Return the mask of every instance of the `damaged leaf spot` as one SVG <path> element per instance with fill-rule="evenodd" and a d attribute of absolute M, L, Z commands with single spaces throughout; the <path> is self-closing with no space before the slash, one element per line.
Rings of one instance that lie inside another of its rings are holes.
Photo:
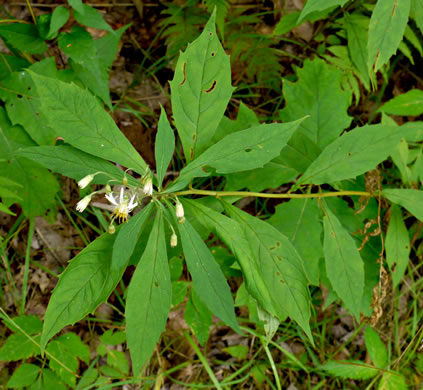
<path fill-rule="evenodd" d="M 184 85 L 184 84 L 186 81 L 186 62 L 184 62 L 182 72 L 183 70 L 183 79 L 180 84 L 180 86 Z"/>
<path fill-rule="evenodd" d="M 215 56 L 215 52 L 211 52 L 211 56 L 214 57 Z"/>
<path fill-rule="evenodd" d="M 208 93 L 209 93 L 213 91 L 216 87 L 217 82 L 215 81 L 217 80 L 214 80 L 212 86 L 208 89 L 203 92 Z"/>
<path fill-rule="evenodd" d="M 246 148 L 245 151 L 247 153 L 251 152 L 253 149 L 251 148 Z"/>

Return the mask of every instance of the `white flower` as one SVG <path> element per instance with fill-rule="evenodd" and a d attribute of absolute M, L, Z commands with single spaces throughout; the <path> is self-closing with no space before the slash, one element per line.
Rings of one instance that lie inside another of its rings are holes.
<path fill-rule="evenodd" d="M 176 247 L 178 242 L 177 234 L 173 233 L 170 240 L 170 246 L 172 247 Z"/>
<path fill-rule="evenodd" d="M 77 203 L 76 208 L 77 211 L 82 213 L 86 208 L 90 202 L 91 200 L 91 195 L 88 195 L 83 198 Z"/>
<path fill-rule="evenodd" d="M 153 192 L 153 186 L 152 179 L 149 177 L 145 180 L 143 190 L 144 194 L 148 196 L 152 196 Z"/>
<path fill-rule="evenodd" d="M 184 209 L 181 203 L 178 201 L 176 204 L 176 209 L 175 213 L 177 218 L 180 219 L 184 218 Z"/>
<path fill-rule="evenodd" d="M 128 220 L 128 214 L 139 204 L 135 200 L 135 194 L 130 198 L 124 193 L 124 189 L 121 187 L 120 195 L 119 199 L 115 199 L 112 193 L 105 195 L 106 199 L 115 206 L 113 213 L 114 217 L 118 218 L 120 222 Z"/>
<path fill-rule="evenodd" d="M 78 181 L 78 186 L 82 189 L 83 189 L 89 185 L 92 181 L 94 179 L 94 175 L 92 174 L 86 176 L 85 177 Z"/>

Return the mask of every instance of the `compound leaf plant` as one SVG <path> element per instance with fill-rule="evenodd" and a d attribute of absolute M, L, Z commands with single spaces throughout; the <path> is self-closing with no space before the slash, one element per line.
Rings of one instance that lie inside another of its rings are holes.
<path fill-rule="evenodd" d="M 156 171 L 152 170 L 124 136 L 97 99 L 110 106 L 110 98 L 105 95 L 101 75 L 87 90 L 71 81 L 66 71 L 57 71 L 49 58 L 19 73 L 19 85 L 27 85 L 27 93 L 22 100 L 34 114 L 31 123 L 22 123 L 14 113 L 15 96 L 2 92 L 12 124 L 8 120 L 5 109 L 0 108 L 0 147 L 6 150 L 16 172 L 27 172 L 35 187 L 46 184 L 35 181 L 36 170 L 47 169 L 77 180 L 81 189 L 96 183 L 96 190 L 83 197 L 75 207 L 83 213 L 95 195 L 105 195 L 112 212 L 108 231 L 93 241 L 73 259 L 61 275 L 47 308 L 40 343 L 42 352 L 61 329 L 82 319 L 108 299 L 130 264 L 137 265 L 127 290 L 125 311 L 127 340 L 135 375 L 139 374 L 149 359 L 164 329 L 175 295 L 168 254 L 182 252 L 191 278 L 189 305 L 203 306 L 236 332 L 242 332 L 236 317 L 232 294 L 223 271 L 204 240 L 212 233 L 233 253 L 243 277 L 245 290 L 256 304 L 261 317 L 280 322 L 288 318 L 296 322 L 311 344 L 315 344 L 310 327 L 311 305 L 310 286 L 324 285 L 358 321 L 361 314 L 369 315 L 373 288 L 377 282 L 376 259 L 380 256 L 381 244 L 373 237 L 372 246 L 359 251 L 360 241 L 352 234 L 361 225 L 341 197 L 348 196 L 366 205 L 366 218 L 379 218 L 377 202 L 383 197 L 395 204 L 395 217 L 389 227 L 387 247 L 389 265 L 394 264 L 398 252 L 403 259 L 403 248 L 396 238 L 404 229 L 401 207 L 423 221 L 423 194 L 418 189 L 366 189 L 364 175 L 393 154 L 401 140 L 420 141 L 423 135 L 417 126 L 398 126 L 390 122 L 354 128 L 340 135 L 351 123 L 346 111 L 351 95 L 340 87 L 340 74 L 320 59 L 306 61 L 298 82 L 284 85 L 287 103 L 279 115 L 285 122 L 261 124 L 241 105 L 240 111 L 246 118 L 231 122 L 224 114 L 232 94 L 230 61 L 217 37 L 214 12 L 202 33 L 179 57 L 171 85 L 171 98 L 174 123 L 170 123 L 165 110 L 161 111 L 155 145 Z M 285 199 L 270 219 L 264 220 L 235 207 L 234 203 L 246 196 Z M 173 124 L 180 139 L 186 162 L 175 181 L 166 181 L 166 172 L 176 150 Z M 274 183 L 276 174 L 278 185 L 291 182 L 301 174 L 288 193 L 243 192 L 231 190 L 261 186 L 260 179 Z M 195 185 L 209 178 L 226 180 L 226 191 L 195 189 Z M 372 62 L 366 72 L 374 76 L 372 66 L 380 69 L 389 54 L 368 51 Z M 319 94 L 321 87 L 307 69 L 333 80 L 328 95 Z M 49 181 L 49 191 L 41 202 L 51 202 L 59 186 L 51 174 L 43 179 Z M 80 3 L 74 0 L 73 5 L 80 19 L 93 21 Z M 334 117 L 329 102 L 332 98 L 340 103 Z M 39 145 L 19 131 L 21 123 Z M 76 64 L 83 53 L 68 52 Z M 405 269 L 401 264 L 395 275 L 397 283 Z M 301 18 L 315 10 L 304 8 Z M 83 72 L 83 61 L 73 70 Z M 74 29 L 71 34 L 85 35 L 80 29 Z M 239 186 L 243 174 L 249 183 Z M 197 338 L 204 341 L 204 335 L 198 330 Z M 38 210 L 30 210 L 29 214 L 37 215 Z M 320 102 L 312 99 L 321 95 Z M 124 172 L 116 164 L 127 168 Z"/>

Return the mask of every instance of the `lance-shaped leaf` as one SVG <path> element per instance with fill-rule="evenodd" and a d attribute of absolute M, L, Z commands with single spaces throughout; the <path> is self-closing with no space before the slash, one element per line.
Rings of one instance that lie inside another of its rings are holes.
<path fill-rule="evenodd" d="M 167 254 L 162 212 L 158 211 L 157 215 L 144 252 L 138 264 L 129 286 L 125 312 L 127 324 L 126 330 L 128 346 L 131 354 L 134 376 L 138 375 L 142 367 L 151 355 L 163 329 L 164 331 L 171 304 L 172 289 Z"/>
<path fill-rule="evenodd" d="M 310 315 L 310 303 L 311 299 L 307 285 L 308 283 L 304 270 L 303 260 L 287 238 L 271 225 L 257 218 L 250 215 L 231 205 L 224 203 L 225 209 L 231 217 L 237 220 L 242 227 L 250 249 L 258 263 L 261 276 L 271 292 L 273 305 L 278 308 L 278 313 L 283 313 L 296 321 L 312 341 L 312 337 L 309 325 Z"/>
<path fill-rule="evenodd" d="M 406 270 L 409 261 L 410 247 L 410 238 L 402 216 L 401 209 L 397 206 L 393 205 L 391 208 L 391 218 L 389 224 L 385 245 L 386 251 L 386 259 L 392 274 L 393 284 L 394 288 L 399 284 Z"/>
<path fill-rule="evenodd" d="M 340 360 L 338 361 L 329 361 L 325 364 L 319 367 L 321 369 L 329 373 L 330 375 L 338 377 L 352 379 L 363 380 L 371 378 L 375 376 L 379 373 L 378 369 L 365 364 L 361 361 L 354 360 L 348 361 L 344 361 Z"/>
<path fill-rule="evenodd" d="M 327 275 L 335 291 L 344 303 L 346 308 L 351 311 L 358 320 L 364 288 L 364 265 L 354 241 L 350 235 L 341 224 L 336 216 L 326 207 L 326 215 L 323 220 L 324 224 L 324 250 L 326 269 Z"/>
<path fill-rule="evenodd" d="M 165 110 L 161 106 L 161 114 L 158 125 L 158 129 L 156 137 L 155 146 L 155 150 L 156 168 L 158 180 L 158 186 L 161 187 L 163 182 L 164 177 L 170 162 L 172 158 L 175 146 L 175 138 L 174 133 L 169 123 Z"/>
<path fill-rule="evenodd" d="M 342 72 L 333 66 L 329 65 L 324 61 L 317 58 L 312 60 L 305 60 L 303 68 L 297 70 L 298 81 L 294 84 L 284 80 L 283 89 L 283 93 L 286 100 L 286 105 L 284 109 L 280 111 L 280 116 L 283 121 L 291 121 L 309 115 L 308 119 L 304 120 L 297 132 L 304 134 L 320 148 L 323 148 L 336 139 L 344 129 L 350 125 L 352 119 L 347 114 L 347 110 L 349 106 L 351 97 L 351 93 L 342 89 L 341 86 Z"/>
<path fill-rule="evenodd" d="M 199 157 L 186 166 L 181 172 L 180 176 L 177 181 L 168 191 L 184 188 L 194 177 L 205 177 L 211 174 L 207 169 L 214 168 L 216 172 L 221 174 L 244 171 L 262 167 L 278 155 L 303 120 L 301 119 L 296 121 L 282 124 L 264 124 L 241 131 L 230 134 L 209 148 Z"/>
<path fill-rule="evenodd" d="M 423 191 L 419 190 L 409 189 L 386 189 L 382 191 L 382 195 L 392 202 L 399 205 L 403 207 L 407 210 L 413 215 L 421 221 L 423 221 Z"/>
<path fill-rule="evenodd" d="M 187 220 L 183 223 L 178 225 L 185 257 L 193 281 L 194 287 L 202 302 L 217 316 L 236 331 L 240 332 L 238 324 L 235 315 L 232 295 L 223 273 L 210 251 L 197 232 Z"/>
<path fill-rule="evenodd" d="M 368 54 L 369 68 L 373 67 L 376 73 L 382 66 L 388 62 L 390 58 L 396 51 L 402 40 L 407 23 L 410 9 L 410 0 L 378 0 L 370 20 L 368 38 Z"/>
<path fill-rule="evenodd" d="M 82 0 L 68 0 L 69 5 L 73 8 L 74 12 L 74 16 L 77 21 L 82 24 L 86 26 L 92 27 L 109 31 L 113 34 L 113 29 L 106 23 L 103 17 L 99 11 L 92 7 L 84 4 Z"/>
<path fill-rule="evenodd" d="M 41 76 L 31 72 L 31 76 L 34 80 L 41 103 L 41 110 L 47 120 L 50 127 L 55 131 L 57 136 L 63 137 L 66 142 L 79 149 L 99 157 L 116 162 L 141 174 L 145 174 L 146 164 L 142 158 L 121 132 L 110 116 L 100 105 L 95 97 L 87 90 L 80 88 L 74 84 L 67 84 L 61 81 Z"/>
<path fill-rule="evenodd" d="M 59 145 L 57 146 L 36 146 L 22 149 L 18 153 L 18 155 L 37 162 L 43 166 L 55 172 L 74 179 L 79 180 L 88 175 L 98 172 L 102 172 L 94 177 L 93 183 L 102 184 L 106 184 L 110 179 L 114 179 L 119 182 L 122 180 L 124 172 L 116 166 L 103 159 L 84 152 L 69 145 Z M 140 183 L 135 179 L 128 175 L 128 182 L 135 186 Z"/>
<path fill-rule="evenodd" d="M 362 77 L 362 80 L 368 90 L 370 86 L 370 79 L 368 65 L 368 55 L 367 51 L 368 33 L 369 18 L 361 14 L 350 14 L 346 12 L 344 15 L 344 20 L 348 41 L 348 50 L 352 62 Z"/>
<path fill-rule="evenodd" d="M 400 127 L 387 126 L 383 125 L 367 125 L 360 128 L 357 128 L 341 136 L 325 148 L 319 156 L 308 168 L 298 182 L 300 184 L 321 184 L 353 178 L 375 168 L 377 164 L 385 160 L 393 151 L 403 136 L 403 134 Z"/>
<path fill-rule="evenodd" d="M 276 207 L 276 213 L 267 221 L 271 224 L 287 237 L 301 256 L 304 262 L 306 275 L 311 284 L 319 285 L 319 260 L 323 255 L 321 239 L 322 228 L 321 224 L 320 211 L 314 199 L 292 199 L 288 202 L 282 203 Z"/>
<path fill-rule="evenodd" d="M 385 112 L 389 114 L 398 115 L 409 116 L 417 116 L 423 114 L 423 91 L 417 89 L 413 89 L 405 93 L 397 96 L 385 103 L 379 110 Z"/>
<path fill-rule="evenodd" d="M 230 58 L 225 53 L 216 33 L 215 24 L 216 12 L 213 12 L 203 32 L 180 56 L 176 66 L 174 78 L 171 82 L 171 99 L 174 119 L 183 145 L 185 157 L 189 161 L 200 155 L 208 146 L 222 118 L 233 91 L 231 84 Z"/>
<path fill-rule="evenodd" d="M 113 246 L 111 267 L 112 273 L 128 263 L 137 243 L 139 235 L 140 235 L 145 227 L 145 224 L 151 214 L 153 204 L 149 203 L 143 210 L 134 216 L 126 223 L 120 229 Z"/>
<path fill-rule="evenodd" d="M 302 11 L 298 20 L 297 24 L 301 24 L 302 22 L 306 20 L 307 15 L 308 15 L 314 12 L 323 11 L 329 8 L 338 6 L 342 6 L 349 0 L 307 0 L 307 1 Z"/>
<path fill-rule="evenodd" d="M 113 244 L 116 236 L 105 233 L 89 245 L 73 259 L 62 274 L 50 300 L 45 316 L 42 336 L 40 342 L 41 348 L 43 351 L 49 339 L 66 326 L 74 323 L 82 319 L 88 314 L 94 311 L 100 303 L 106 300 L 113 290 L 120 279 L 126 267 L 126 264 L 116 271 L 111 272 L 110 266 Z"/>
<path fill-rule="evenodd" d="M 379 336 L 379 334 L 372 328 L 369 325 L 366 329 L 364 334 L 366 347 L 372 361 L 376 367 L 382 369 L 386 368 L 388 361 L 388 354 L 384 343 Z"/>
<path fill-rule="evenodd" d="M 279 309 L 279 305 L 274 306 L 272 299 L 272 293 L 262 277 L 258 260 L 253 256 L 243 230 L 238 222 L 217 212 L 212 209 L 201 204 L 200 202 L 186 199 L 181 199 L 187 214 L 193 215 L 199 223 L 206 227 L 207 230 L 215 232 L 236 257 L 241 267 L 248 291 L 252 296 L 265 310 L 284 321 L 286 314 Z"/>

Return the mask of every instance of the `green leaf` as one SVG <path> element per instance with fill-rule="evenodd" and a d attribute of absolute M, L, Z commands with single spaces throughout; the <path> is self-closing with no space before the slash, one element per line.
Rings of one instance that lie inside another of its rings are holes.
<path fill-rule="evenodd" d="M 187 294 L 188 288 L 188 282 L 183 281 L 177 282 L 179 281 L 173 281 L 172 284 L 172 305 L 173 307 L 177 306 L 183 302 Z"/>
<path fill-rule="evenodd" d="M 121 351 L 113 350 L 108 350 L 107 355 L 107 364 L 115 368 L 125 375 L 129 375 L 129 363 L 125 353 Z"/>
<path fill-rule="evenodd" d="M 295 83 L 291 83 L 285 80 L 283 84 L 283 92 L 286 102 L 286 107 L 280 111 L 280 116 L 283 121 L 291 121 L 308 115 L 311 116 L 300 125 L 298 132 L 304 134 L 317 145 L 322 149 L 337 138 L 345 128 L 349 126 L 352 118 L 347 115 L 347 111 L 351 100 L 351 93 L 341 89 L 342 72 L 336 68 L 328 64 L 324 61 L 317 58 L 312 60 L 306 60 L 302 69 L 297 70 L 298 81 Z"/>
<path fill-rule="evenodd" d="M 385 243 L 386 259 L 392 274 L 393 284 L 394 289 L 399 284 L 403 277 L 409 262 L 410 248 L 410 238 L 402 216 L 401 209 L 394 205 L 391 208 L 391 216 Z"/>
<path fill-rule="evenodd" d="M 410 17 L 414 19 L 418 27 L 423 34 L 423 0 L 411 0 L 410 15 Z"/>
<path fill-rule="evenodd" d="M 377 164 L 385 160 L 393 151 L 403 136 L 401 127 L 397 127 L 381 125 L 368 125 L 355 129 L 345 134 L 338 138 L 324 149 L 317 159 L 310 165 L 302 177 L 299 179 L 298 184 L 305 184 L 309 183 L 316 184 L 331 183 L 335 181 L 345 180 L 356 177 L 375 168 Z"/>
<path fill-rule="evenodd" d="M 165 110 L 161 106 L 161 113 L 158 125 L 158 129 L 156 137 L 155 146 L 156 169 L 157 173 L 158 183 L 158 187 L 161 188 L 165 174 L 172 158 L 174 152 L 175 146 L 175 138 L 174 133 L 169 123 Z"/>
<path fill-rule="evenodd" d="M 125 311 L 127 325 L 126 330 L 128 346 L 131 354 L 134 376 L 138 375 L 143 365 L 148 361 L 161 334 L 165 327 L 171 304 L 171 286 L 167 255 L 162 211 L 158 211 L 144 252 L 129 285 Z"/>
<path fill-rule="evenodd" d="M 99 11 L 94 8 L 83 3 L 82 0 L 68 0 L 69 5 L 74 9 L 74 16 L 77 22 L 86 26 L 92 27 L 113 32 L 113 30 L 104 20 L 102 16 Z"/>
<path fill-rule="evenodd" d="M 60 379 L 50 369 L 44 368 L 43 369 L 40 376 L 35 383 L 28 388 L 28 390 L 66 390 L 68 389 L 66 385 L 62 383 Z"/>
<path fill-rule="evenodd" d="M 296 131 L 290 139 L 287 144 L 282 150 L 279 157 L 277 159 L 283 164 L 295 170 L 300 173 L 303 173 L 314 160 L 318 157 L 321 152 L 320 148 L 304 134 L 298 131 Z"/>
<path fill-rule="evenodd" d="M 3 108 L 0 108 L 0 156 L 6 160 L 5 162 L 0 161 L 0 176 L 13 177 L 15 181 L 23 187 L 13 187 L 9 189 L 18 197 L 23 199 L 21 203 L 24 212 L 27 217 L 33 217 L 42 215 L 48 210 L 53 210 L 56 205 L 55 196 L 59 189 L 58 183 L 52 174 L 42 167 L 32 161 L 18 155 L 18 152 L 22 147 L 33 146 L 34 143 L 20 126 L 11 126 L 5 113 Z M 6 201 L 5 197 L 2 201 Z"/>
<path fill-rule="evenodd" d="M 19 366 L 14 372 L 12 376 L 9 380 L 6 386 L 8 388 L 20 388 L 31 385 L 36 379 L 40 372 L 40 367 L 33 364 L 28 364 L 24 363 Z"/>
<path fill-rule="evenodd" d="M 51 18 L 49 30 L 47 35 L 47 39 L 52 39 L 56 38 L 59 30 L 65 25 L 69 18 L 70 14 L 70 13 L 69 9 L 63 6 L 59 6 L 54 9 Z"/>
<path fill-rule="evenodd" d="M 194 287 L 202 302 L 217 316 L 224 322 L 238 332 L 240 331 L 234 311 L 232 295 L 223 273 L 206 245 L 192 225 L 187 220 L 183 223 L 178 225 L 183 249 L 189 271 L 192 277 Z"/>
<path fill-rule="evenodd" d="M 113 331 L 113 329 L 109 329 L 101 336 L 100 337 L 101 342 L 108 345 L 118 345 L 124 343 L 126 340 L 126 336 L 124 332 L 120 331 Z"/>
<path fill-rule="evenodd" d="M 248 291 L 261 306 L 276 316 L 284 318 L 284 313 L 278 309 L 279 305 L 274 306 L 271 293 L 268 286 L 263 279 L 260 270 L 259 260 L 254 257 L 249 244 L 240 224 L 236 221 L 221 214 L 203 205 L 198 201 L 191 201 L 183 198 L 182 202 L 187 213 L 191 213 L 196 219 L 200 223 L 205 225 L 208 232 L 213 230 L 227 246 L 236 257 L 242 270 Z"/>
<path fill-rule="evenodd" d="M 62 274 L 50 300 L 44 319 L 44 326 L 40 344 L 43 351 L 48 340 L 64 327 L 68 325 L 73 324 L 95 310 L 99 304 L 106 300 L 117 284 L 124 272 L 126 265 L 117 271 L 111 272 L 110 267 L 113 243 L 116 236 L 105 233 L 89 245 L 74 258 Z"/>
<path fill-rule="evenodd" d="M 403 207 L 407 210 L 418 219 L 423 222 L 423 191 L 411 189 L 386 189 L 382 191 L 382 195 L 392 202 L 399 205 Z"/>
<path fill-rule="evenodd" d="M 300 11 L 293 11 L 295 12 L 288 13 L 282 16 L 281 18 L 277 24 L 274 30 L 273 35 L 283 35 L 287 33 L 297 26 L 300 13 Z"/>
<path fill-rule="evenodd" d="M 5 324 L 14 332 L 20 332 L 20 329 L 26 333 L 30 335 L 35 335 L 33 334 L 41 333 L 43 324 L 39 317 L 32 315 L 22 315 L 14 318 L 9 321 L 4 320 Z"/>
<path fill-rule="evenodd" d="M 388 354 L 384 344 L 375 330 L 368 325 L 364 333 L 365 337 L 365 341 L 367 350 L 370 356 L 372 361 L 377 368 L 385 369 L 388 363 Z"/>
<path fill-rule="evenodd" d="M 147 166 L 143 159 L 120 131 L 110 116 L 99 104 L 96 98 L 87 91 L 80 88 L 73 84 L 67 84 L 57 80 L 30 73 L 36 85 L 38 94 L 41 101 L 41 109 L 51 127 L 55 130 L 57 135 L 63 137 L 65 141 L 73 146 L 86 152 L 118 163 L 126 167 L 131 168 L 140 174 L 144 174 Z"/>
<path fill-rule="evenodd" d="M 90 368 L 89 368 L 85 371 L 77 385 L 76 390 L 80 390 L 85 388 L 89 385 L 93 384 L 97 379 L 99 375 L 97 369 L 98 368 L 92 367 Z"/>
<path fill-rule="evenodd" d="M 22 52 L 26 52 L 32 54 L 42 54 L 47 50 L 47 46 L 43 39 L 40 36 L 37 27 L 31 24 L 13 23 L 9 24 L 0 24 L 0 36 L 6 43 L 8 45 Z"/>
<path fill-rule="evenodd" d="M 222 139 L 229 134 L 259 125 L 259 121 L 254 111 L 249 108 L 241 101 L 239 107 L 236 119 L 232 120 L 225 116 L 222 119 L 212 139 L 212 143 L 216 143 Z"/>
<path fill-rule="evenodd" d="M 31 64 L 27 61 L 19 57 L 11 56 L 0 53 L 0 80 L 3 80 L 9 77 L 13 72 L 21 70 L 28 67 Z"/>
<path fill-rule="evenodd" d="M 208 146 L 222 118 L 227 105 L 232 94 L 230 61 L 218 39 L 215 28 L 216 11 L 213 13 L 199 38 L 194 41 L 180 56 L 176 65 L 174 77 L 170 83 L 171 87 L 171 97 L 173 113 L 177 130 L 181 139 L 186 159 L 190 161 L 200 155 Z"/>
<path fill-rule="evenodd" d="M 260 274 L 270 290 L 273 305 L 278 311 L 278 317 L 282 319 L 286 315 L 296 321 L 312 341 L 312 337 L 309 325 L 310 315 L 310 303 L 311 299 L 307 285 L 307 278 L 305 274 L 303 261 L 295 249 L 286 237 L 270 224 L 248 214 L 235 207 L 225 203 L 225 211 L 240 224 L 252 253 L 258 263 Z"/>
<path fill-rule="evenodd" d="M 33 140 L 42 145 L 54 145 L 57 134 L 47 123 L 46 119 L 40 110 L 41 104 L 33 80 L 28 72 L 14 72 L 8 78 L 4 80 L 2 85 L 6 89 L 0 90 L 0 97 L 6 101 L 6 108 L 12 124 L 21 124 L 29 134 Z M 37 73 L 49 77 L 63 79 L 65 71 L 57 71 L 54 57 L 50 57 L 31 65 L 28 69 Z"/>
<path fill-rule="evenodd" d="M 35 340 L 33 341 L 26 336 L 20 333 L 11 335 L 7 338 L 5 342 L 0 349 L 0 361 L 16 361 L 26 359 L 32 356 L 39 354 L 40 350 L 39 345 L 35 344 L 34 341 L 38 343 L 40 338 L 37 336 L 32 338 Z"/>
<path fill-rule="evenodd" d="M 400 4 L 397 0 L 378 0 L 370 20 L 368 36 L 368 64 L 369 68 L 373 67 L 375 72 L 382 68 L 389 60 L 392 55 L 396 52 L 402 40 L 407 23 L 410 9 L 410 0 L 401 0 Z"/>
<path fill-rule="evenodd" d="M 379 383 L 378 390 L 407 390 L 408 388 L 405 377 L 401 374 L 396 372 L 385 372 L 382 377 Z"/>
<path fill-rule="evenodd" d="M 423 114 L 423 91 L 417 89 L 413 89 L 405 93 L 395 97 L 383 105 L 379 110 L 385 112 L 389 114 L 407 116 L 417 116 Z"/>
<path fill-rule="evenodd" d="M 186 322 L 192 329 L 197 338 L 201 345 L 204 345 L 207 341 L 209 334 L 209 329 L 212 323 L 212 313 L 207 307 L 201 300 L 195 290 L 192 288 L 186 305 L 184 317 Z"/>
<path fill-rule="evenodd" d="M 364 287 L 364 265 L 353 239 L 341 224 L 337 217 L 331 212 L 329 208 L 325 208 L 326 215 L 323 219 L 324 227 L 324 250 L 326 269 L 327 275 L 335 291 L 344 303 L 346 308 L 359 320 L 359 317 Z"/>
<path fill-rule="evenodd" d="M 106 184 L 112 178 L 121 183 L 124 174 L 122 170 L 115 165 L 101 158 L 89 154 L 79 150 L 69 145 L 59 145 L 57 146 L 40 146 L 25 148 L 19 151 L 17 155 L 30 159 L 55 172 L 74 179 L 79 180 L 88 175 L 98 172 L 108 173 L 105 175 L 101 173 L 96 175 L 93 180 L 93 184 Z M 129 184 L 137 186 L 139 182 L 130 176 L 127 176 Z"/>
<path fill-rule="evenodd" d="M 348 49 L 352 62 L 359 73 L 367 89 L 370 89 L 370 82 L 368 62 L 367 44 L 368 40 L 368 32 L 369 18 L 361 14 L 354 14 L 344 13 L 344 20 L 348 41 Z"/>
<path fill-rule="evenodd" d="M 86 30 L 79 26 L 74 26 L 70 33 L 61 34 L 58 39 L 58 45 L 70 59 L 70 63 L 77 76 L 82 82 L 87 87 L 96 95 L 99 96 L 111 109 L 111 103 L 109 91 L 109 78 L 107 68 L 101 60 L 97 51 L 97 47 L 91 35 Z"/>
<path fill-rule="evenodd" d="M 244 360 L 247 359 L 249 353 L 249 349 L 247 346 L 243 345 L 234 345 L 222 349 L 223 351 L 228 353 L 232 356 L 235 357 L 240 360 Z"/>
<path fill-rule="evenodd" d="M 211 172 L 205 171 L 206 167 L 216 169 L 216 172 L 221 174 L 244 171 L 262 167 L 267 163 L 278 155 L 289 139 L 302 121 L 302 119 L 296 121 L 282 124 L 264 124 L 234 133 L 230 134 L 209 148 L 199 157 L 186 166 L 181 172 L 177 182 L 168 191 L 182 188 L 186 186 L 192 178 L 209 176 Z"/>
<path fill-rule="evenodd" d="M 78 357 L 86 363 L 89 364 L 90 358 L 90 351 L 88 346 L 84 344 L 76 334 L 69 332 L 50 342 L 46 349 L 48 353 L 54 356 L 55 360 L 49 356 L 50 360 L 49 364 L 51 369 L 55 371 L 60 378 L 67 384 L 72 387 L 74 387 L 76 383 L 76 375 L 74 375 L 78 368 Z M 73 373 L 69 372 L 69 368 Z"/>
<path fill-rule="evenodd" d="M 330 361 L 323 365 L 319 367 L 333 376 L 349 379 L 353 379 L 362 380 L 369 379 L 373 377 L 379 373 L 377 369 L 369 366 L 360 361 L 350 360 L 352 361 Z"/>
<path fill-rule="evenodd" d="M 314 285 L 319 285 L 319 259 L 323 256 L 323 252 L 321 240 L 322 228 L 320 215 L 320 211 L 315 201 L 311 199 L 292 199 L 288 202 L 285 202 L 277 206 L 275 213 L 268 221 L 271 224 L 287 237 L 303 259 L 305 272 L 310 283 Z"/>
<path fill-rule="evenodd" d="M 130 24 L 128 24 L 98 39 L 94 40 L 94 43 L 96 46 L 99 58 L 107 68 L 111 67 L 116 57 L 117 53 L 119 49 L 119 42 L 122 35 L 130 26 Z"/>
<path fill-rule="evenodd" d="M 139 237 L 143 230 L 152 212 L 153 204 L 149 203 L 141 212 L 130 218 L 128 222 L 123 224 L 117 235 L 116 239 L 113 246 L 111 268 L 112 272 L 120 269 L 128 264 L 129 260 L 133 253 Z"/>
<path fill-rule="evenodd" d="M 336 6 L 342 6 L 349 0 L 307 0 L 307 1 L 304 7 L 298 20 L 298 24 L 300 24 L 305 20 L 308 15 L 314 12 L 321 11 L 323 11 L 329 8 Z"/>

